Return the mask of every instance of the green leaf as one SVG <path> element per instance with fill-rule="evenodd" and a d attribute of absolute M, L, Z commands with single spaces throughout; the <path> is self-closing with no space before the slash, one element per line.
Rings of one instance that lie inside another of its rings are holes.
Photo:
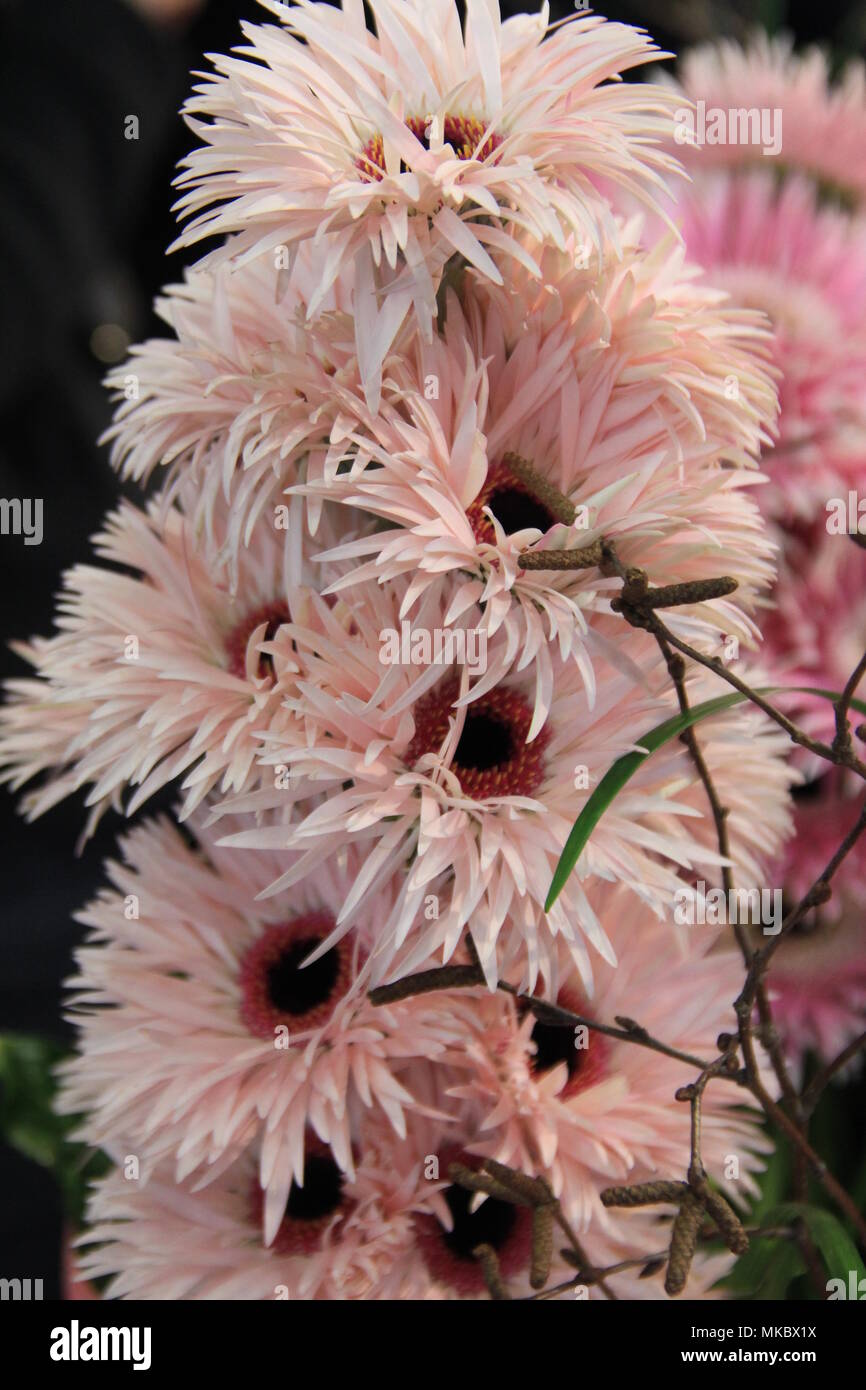
<path fill-rule="evenodd" d="M 82 1144 L 70 1140 L 69 1135 L 78 1122 L 76 1116 L 61 1116 L 53 1109 L 56 1090 L 55 1067 L 68 1054 L 59 1044 L 44 1038 L 6 1032 L 0 1036 L 0 1132 L 9 1144 L 27 1157 L 50 1170 L 60 1186 L 69 1218 L 75 1225 L 80 1221 L 89 1181 L 110 1166 L 104 1156 Z"/>
<path fill-rule="evenodd" d="M 766 1166 L 759 1176 L 760 1194 L 751 1204 L 748 1223 L 758 1226 L 769 1226 L 765 1216 L 770 1210 L 784 1201 L 786 1195 L 790 1190 L 793 1166 L 789 1141 L 781 1136 L 777 1141 L 774 1149 L 767 1155 Z"/>
<path fill-rule="evenodd" d="M 28 1156 L 47 1166 L 51 1166 L 62 1138 L 65 1123 L 51 1110 L 55 1086 L 51 1070 L 64 1053 L 57 1045 L 44 1039 L 14 1034 L 0 1036 L 0 1081 L 2 1088 L 0 1099 L 0 1129 L 12 1145 Z"/>
<path fill-rule="evenodd" d="M 771 35 L 776 34 L 788 22 L 787 17 L 788 6 L 785 0 L 759 0 L 758 11 L 758 19 L 763 28 Z"/>
<path fill-rule="evenodd" d="M 843 1224 L 834 1214 L 821 1208 L 802 1203 L 786 1203 L 775 1208 L 764 1217 L 767 1225 L 792 1224 L 800 1219 L 804 1222 L 812 1240 L 822 1255 L 830 1277 L 841 1278 L 847 1282 L 849 1274 L 853 1270 L 858 1281 L 866 1276 L 866 1268 L 854 1242 Z"/>
<path fill-rule="evenodd" d="M 784 1238 L 762 1238 L 753 1240 L 748 1250 L 741 1256 L 722 1284 L 740 1298 L 777 1301 L 784 1299 L 791 1284 L 806 1272 L 805 1262 L 795 1242 Z"/>
<path fill-rule="evenodd" d="M 579 815 L 569 835 L 556 868 L 545 904 L 545 911 L 549 911 L 557 899 L 581 855 L 593 830 L 614 799 L 652 753 L 699 722 L 747 701 L 749 697 L 737 691 L 711 699 L 691 708 L 688 712 L 675 715 L 641 737 L 638 750 L 625 754 L 611 766 L 594 789 Z M 816 695 L 837 702 L 842 693 L 809 687 L 766 687 L 758 690 L 757 694 L 795 693 Z M 866 716 L 866 702 L 851 699 L 850 706 Z"/>

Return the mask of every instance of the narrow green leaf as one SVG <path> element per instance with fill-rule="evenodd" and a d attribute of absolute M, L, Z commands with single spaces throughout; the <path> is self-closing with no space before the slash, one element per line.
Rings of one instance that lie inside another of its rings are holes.
<path fill-rule="evenodd" d="M 800 1203 L 787 1203 L 774 1208 L 765 1219 L 767 1225 L 791 1224 L 799 1219 L 803 1220 L 814 1243 L 822 1255 L 830 1277 L 841 1278 L 847 1282 L 849 1274 L 853 1271 L 858 1281 L 866 1278 L 866 1268 L 853 1240 L 840 1220 L 832 1213 L 822 1208 Z"/>
<path fill-rule="evenodd" d="M 762 1301 L 777 1301 L 785 1299 L 791 1284 L 806 1272 L 805 1262 L 796 1244 L 783 1238 L 762 1238 L 753 1242 L 723 1281 L 723 1285 L 741 1299 L 752 1299 Z"/>
<path fill-rule="evenodd" d="M 606 810 L 642 764 L 652 753 L 702 720 L 746 702 L 750 698 L 736 690 L 703 702 L 684 713 L 675 715 L 641 737 L 638 750 L 625 754 L 610 767 L 591 794 L 579 815 L 568 837 L 555 871 L 545 905 L 545 911 L 549 911 L 557 899 L 581 855 L 592 832 Z M 765 687 L 755 692 L 762 695 L 785 693 L 812 694 L 835 702 L 841 698 L 841 693 L 810 687 Z M 866 702 L 851 699 L 850 706 L 866 716 Z"/>

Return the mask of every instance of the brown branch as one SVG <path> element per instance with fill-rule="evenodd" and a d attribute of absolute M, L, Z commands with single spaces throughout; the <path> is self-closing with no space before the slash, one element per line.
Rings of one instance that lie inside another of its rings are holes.
<path fill-rule="evenodd" d="M 826 1191 L 856 1228 L 860 1237 L 866 1244 L 866 1222 L 850 1197 L 807 1140 L 808 1116 L 789 1073 L 766 991 L 765 976 L 771 959 L 782 940 L 812 907 L 830 897 L 830 880 L 866 826 L 866 801 L 860 815 L 819 879 L 785 920 L 778 935 L 759 950 L 753 952 L 739 922 L 737 936 L 748 972 L 744 988 L 735 1004 L 747 1085 L 768 1116 L 793 1142 L 800 1165 L 809 1164 Z M 708 658 L 674 636 L 647 603 L 648 582 L 644 572 L 624 569 L 612 545 L 606 545 L 602 572 L 617 574 L 623 581 L 622 597 L 612 605 L 633 625 L 650 631 L 656 638 L 667 663 L 683 712 L 688 708 L 683 669 L 674 659 L 671 647 L 697 661 L 734 686 L 786 730 L 792 740 L 836 764 L 846 766 L 864 776 L 866 769 L 854 753 L 846 713 L 866 666 L 866 653 L 852 674 L 836 707 L 837 733 L 832 749 L 812 739 L 731 672 L 717 658 Z M 692 1100 L 692 1156 L 688 1181 L 697 1188 L 706 1181 L 700 1156 L 700 1103 L 705 1085 L 718 1069 L 713 1063 L 692 1086 L 677 1093 Z M 792 1112 L 791 1116 L 769 1095 L 761 1078 L 752 1031 L 752 1017 L 756 1004 L 767 1049 L 783 1095 Z M 685 739 L 707 793 L 716 826 L 720 854 L 730 862 L 726 817 L 697 744 Z M 676 1270 L 668 1272 L 669 1291 L 678 1292 L 684 1285 L 683 1267 L 688 1268 L 695 1215 L 683 1199 L 678 1219 L 681 1238 Z M 797 1233 L 810 1268 L 814 1254 L 808 1233 L 801 1229 Z M 723 869 L 726 888 L 733 885 L 729 868 Z"/>
<path fill-rule="evenodd" d="M 863 1032 L 849 1043 L 833 1060 L 821 1069 L 804 1089 L 802 1095 L 803 1106 L 809 1113 L 814 1108 L 823 1091 L 833 1077 L 862 1051 L 866 1050 L 866 1032 Z"/>
<path fill-rule="evenodd" d="M 552 1231 L 554 1221 L 568 1238 L 575 1261 L 591 1273 L 608 1300 L 616 1301 L 616 1296 L 606 1283 L 604 1273 L 594 1269 L 582 1245 L 545 1178 L 533 1177 L 488 1157 L 481 1160 L 481 1172 L 457 1163 L 449 1165 L 449 1175 L 453 1182 L 472 1192 L 483 1192 L 486 1196 L 533 1209 L 533 1239 L 531 1285 L 538 1289 L 548 1279 L 552 1252 Z M 487 1287 L 495 1299 L 510 1298 L 501 1278 L 498 1262 L 491 1247 L 479 1245 L 473 1253 L 481 1262 Z"/>
<path fill-rule="evenodd" d="M 648 612 L 646 606 L 659 591 L 646 588 L 646 578 L 643 573 L 625 570 L 612 547 L 608 547 L 607 563 L 623 580 L 623 600 L 618 607 L 628 621 L 647 628 L 654 636 L 664 658 L 676 692 L 681 712 L 685 715 L 691 710 L 685 683 L 686 668 L 683 656 L 671 649 L 668 630 L 654 612 Z M 706 793 L 714 822 L 719 852 L 725 862 L 722 867 L 722 880 L 729 902 L 734 885 L 731 863 L 732 856 L 727 825 L 728 809 L 722 805 L 693 727 L 686 730 L 680 737 L 690 754 Z M 758 1009 L 765 1035 L 765 1045 L 783 1094 L 799 1119 L 799 1097 L 787 1067 L 780 1039 L 774 1027 L 765 987 L 760 982 L 757 992 Z M 738 920 L 731 924 L 745 965 L 750 968 L 752 949 L 744 924 Z M 719 581 L 704 581 L 703 596 L 716 596 L 736 589 L 736 582 L 726 577 Z M 681 602 L 695 602 L 694 585 L 667 586 L 667 592 L 677 590 Z M 611 607 L 618 608 L 615 600 Z"/>
<path fill-rule="evenodd" d="M 852 750 L 844 755 L 819 740 L 813 739 L 769 701 L 736 675 L 717 658 L 707 656 L 678 638 L 661 623 L 667 641 L 681 653 L 707 668 L 742 694 L 785 731 L 795 744 L 834 764 L 849 767 L 866 780 L 866 765 L 859 760 Z"/>
<path fill-rule="evenodd" d="M 531 1010 L 540 1022 L 573 1028 L 583 1026 L 620 1041 L 630 1042 L 654 1051 L 692 1067 L 703 1069 L 707 1064 L 704 1059 L 672 1047 L 653 1037 L 632 1019 L 617 1019 L 622 1026 L 616 1027 L 585 1017 L 552 1003 L 521 992 L 505 981 L 498 981 L 497 990 L 508 994 Z M 369 991 L 368 997 L 373 1006 L 382 1006 L 433 991 L 487 986 L 481 967 L 474 965 L 452 965 L 416 973 Z"/>
<path fill-rule="evenodd" d="M 540 1022 L 571 1027 L 582 1025 L 617 1039 L 648 1048 L 698 1068 L 697 1080 L 677 1090 L 676 1098 L 691 1103 L 691 1141 L 687 1182 L 646 1184 L 637 1188 L 606 1189 L 601 1198 L 605 1205 L 636 1205 L 673 1200 L 678 1208 L 667 1253 L 625 1261 L 602 1272 L 592 1266 L 550 1189 L 549 1213 L 534 1224 L 533 1285 L 538 1288 L 550 1267 L 550 1221 L 556 1221 L 570 1242 L 569 1262 L 581 1265 L 576 1278 L 531 1296 L 535 1299 L 549 1298 L 583 1283 L 597 1282 L 610 1299 L 616 1297 L 602 1282 L 612 1272 L 641 1265 L 650 1271 L 654 1261 L 667 1262 L 666 1291 L 675 1296 L 685 1287 L 706 1212 L 733 1252 L 747 1249 L 749 1233 L 725 1199 L 710 1186 L 701 1153 L 702 1098 L 708 1083 L 722 1077 L 749 1089 L 767 1118 L 794 1146 L 798 1190 L 805 1196 L 807 1170 L 811 1170 L 866 1246 L 866 1219 L 808 1140 L 808 1120 L 818 1096 L 834 1074 L 866 1046 L 866 1032 L 823 1069 L 801 1095 L 793 1085 L 768 998 L 765 978 L 775 951 L 809 911 L 829 898 L 833 876 L 866 827 L 866 798 L 860 814 L 821 875 L 785 919 L 779 933 L 759 949 L 753 949 L 742 922 L 733 923 L 746 970 L 745 983 L 734 1005 L 738 1023 L 737 1035 L 723 1034 L 718 1040 L 720 1055 L 710 1063 L 662 1044 L 631 1019 L 616 1018 L 616 1029 L 520 992 L 502 981 L 496 986 L 532 1010 Z M 866 652 L 835 703 L 836 736 L 832 747 L 815 740 L 716 658 L 709 657 L 677 638 L 658 617 L 657 609 L 714 599 L 735 590 L 736 582 L 728 577 L 652 589 L 643 570 L 623 567 L 612 544 L 602 540 L 582 551 L 526 552 L 526 569 L 586 567 L 597 559 L 602 574 L 621 578 L 622 589 L 610 606 L 629 623 L 653 634 L 664 658 L 682 713 L 690 711 L 683 656 L 695 661 L 735 688 L 785 731 L 794 743 L 866 779 L 866 768 L 853 751 L 848 720 L 851 699 L 866 671 Z M 466 934 L 473 963 L 427 971 L 369 992 L 373 1004 L 383 1004 L 432 990 L 486 985 L 470 933 Z M 715 828 L 726 891 L 734 889 L 726 808 L 722 805 L 693 727 L 681 734 L 707 796 Z M 765 1088 L 756 1052 L 753 1019 L 757 1008 L 762 1041 L 773 1065 L 784 1104 L 779 1104 Z M 485 1189 L 473 1174 L 472 1187 L 520 1202 L 517 1191 L 509 1197 L 508 1168 L 490 1165 Z M 798 1242 L 814 1279 L 820 1263 L 804 1223 L 795 1222 L 786 1234 Z M 491 1294 L 506 1297 L 491 1250 L 479 1250 Z M 523 1184 L 546 1183 L 520 1174 Z M 547 565 L 552 554 L 571 558 Z"/>
<path fill-rule="evenodd" d="M 853 753 L 848 716 L 849 708 L 858 686 L 866 671 L 866 651 L 864 653 L 848 680 L 840 698 L 834 705 L 836 732 L 833 747 L 834 752 L 844 757 Z"/>

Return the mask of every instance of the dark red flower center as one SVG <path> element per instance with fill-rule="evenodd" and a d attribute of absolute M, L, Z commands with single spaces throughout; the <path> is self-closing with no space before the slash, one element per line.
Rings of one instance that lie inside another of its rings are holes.
<path fill-rule="evenodd" d="M 239 980 L 241 991 L 240 1014 L 250 1033 L 260 1037 L 273 1037 L 277 1026 L 286 1025 L 290 1034 L 320 1026 L 328 1021 L 337 1002 L 345 995 L 351 980 L 351 955 L 347 940 L 339 942 L 315 961 L 305 967 L 304 962 L 334 928 L 334 919 L 328 913 L 310 913 L 284 924 L 269 927 L 248 950 L 241 961 Z"/>
<path fill-rule="evenodd" d="M 477 1195 L 455 1184 L 441 1190 L 452 1220 L 452 1230 L 447 1230 L 433 1214 L 419 1214 L 413 1219 L 418 1246 L 431 1277 L 462 1295 L 481 1293 L 486 1288 L 482 1267 L 473 1252 L 481 1245 L 489 1245 L 496 1251 L 502 1276 L 506 1279 L 520 1273 L 528 1265 L 531 1247 L 531 1213 L 525 1208 L 488 1196 L 476 1210 L 470 1210 Z M 450 1151 L 439 1159 L 444 1177 L 451 1162 L 457 1161 L 476 1170 L 481 1166 L 478 1158 L 458 1151 Z"/>
<path fill-rule="evenodd" d="M 330 1225 L 337 1225 L 356 1205 L 345 1193 L 345 1178 L 329 1149 L 317 1139 L 309 1139 L 305 1153 L 303 1185 L 292 1183 L 281 1223 L 271 1248 L 279 1255 L 301 1255 L 314 1253 L 321 1248 L 323 1235 Z M 262 1189 L 256 1180 L 250 1195 L 250 1217 L 257 1230 L 261 1229 L 264 1200 Z"/>
<path fill-rule="evenodd" d="M 544 533 L 556 524 L 556 519 L 545 503 L 535 495 L 529 486 L 512 472 L 505 461 L 500 461 L 490 468 L 483 487 L 467 508 L 466 515 L 476 539 L 481 543 L 495 544 L 495 528 L 483 508 L 488 508 L 508 535 L 532 526 Z"/>
<path fill-rule="evenodd" d="M 265 622 L 266 630 L 261 642 L 273 642 L 281 626 L 291 620 L 287 603 L 278 600 L 257 608 L 233 629 L 225 643 L 231 673 L 242 679 L 247 679 L 247 651 L 252 634 Z M 275 679 L 274 663 L 270 653 L 260 652 L 256 672 L 257 679 Z"/>
<path fill-rule="evenodd" d="M 532 1072 L 541 1076 L 564 1062 L 568 1071 L 568 1080 L 559 1098 L 572 1096 L 597 1083 L 603 1077 L 607 1056 L 607 1047 L 603 1035 L 583 1025 L 559 1024 L 536 1020 L 530 1037 L 536 1049 L 530 1063 Z M 583 1017 L 589 1017 L 581 1000 L 570 994 L 560 994 L 557 1000 L 559 1006 Z"/>
<path fill-rule="evenodd" d="M 484 139 L 486 124 L 480 118 L 448 115 L 443 119 L 443 143 L 450 145 L 459 160 L 477 159 L 481 161 L 488 159 L 502 143 L 502 138 L 493 132 Z M 356 166 L 366 181 L 381 180 L 386 172 L 382 135 L 378 134 L 370 138 L 356 162 Z M 405 123 L 425 149 L 429 149 L 429 122 L 425 117 L 415 116 L 406 119 Z M 407 167 L 401 159 L 400 172 L 407 172 Z"/>
<path fill-rule="evenodd" d="M 520 795 L 531 796 L 538 789 L 545 775 L 544 753 L 549 739 L 549 731 L 545 728 L 530 745 L 526 741 L 532 718 L 532 708 L 519 692 L 506 686 L 498 686 L 467 707 L 465 721 L 451 765 L 465 795 L 479 801 L 494 796 Z M 458 690 L 457 679 L 448 679 L 419 701 L 415 713 L 415 732 L 406 756 L 408 766 L 413 767 L 424 754 L 439 751 L 445 739 Z"/>

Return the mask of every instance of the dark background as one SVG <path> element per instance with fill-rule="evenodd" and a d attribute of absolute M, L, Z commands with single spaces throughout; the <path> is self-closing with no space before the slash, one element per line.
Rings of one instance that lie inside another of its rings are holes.
<path fill-rule="evenodd" d="M 96 439 L 109 420 L 109 402 L 100 382 L 110 362 L 93 330 L 114 324 L 130 342 L 162 330 L 149 308 L 161 284 L 181 278 L 183 257 L 164 253 L 175 233 L 170 183 L 175 162 L 193 143 L 177 112 L 205 51 L 226 51 L 239 41 L 238 19 L 270 19 L 252 0 L 203 0 L 190 21 L 174 25 L 149 21 L 128 0 L 0 0 L 0 496 L 44 498 L 44 537 L 41 546 L 25 546 L 20 536 L 0 537 L 3 612 L 0 616 L 0 676 L 24 674 L 26 668 L 5 646 L 6 640 L 50 631 L 53 600 L 62 570 L 87 557 L 87 540 L 121 490 Z M 77 931 L 70 915 L 96 890 L 101 860 L 112 850 L 117 824 L 110 819 L 78 859 L 73 851 L 83 820 L 81 805 L 63 805 L 29 828 L 16 816 L 12 796 L 0 788 L 0 843 L 2 847 L 2 929 L 0 933 L 0 1028 L 69 1043 L 60 994 Z M 866 7 L 861 3 L 713 3 L 709 0 L 643 0 L 642 4 L 610 3 L 602 13 L 646 27 L 661 46 L 672 51 L 725 34 L 744 39 L 754 25 L 792 30 L 800 43 L 821 41 L 838 59 L 866 47 Z M 45 1297 L 57 1297 L 61 1199 L 48 1170 L 0 1145 L 0 1273 L 45 1278 Z M 139 117 L 139 140 L 124 139 L 125 117 Z M 553 19 L 572 12 L 571 5 L 552 4 Z M 503 0 L 503 13 L 533 7 Z"/>

